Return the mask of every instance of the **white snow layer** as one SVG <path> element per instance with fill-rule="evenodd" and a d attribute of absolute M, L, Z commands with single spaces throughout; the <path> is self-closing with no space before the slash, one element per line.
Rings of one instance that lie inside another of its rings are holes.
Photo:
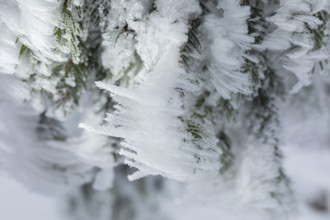
<path fill-rule="evenodd" d="M 176 3 L 158 1 L 160 12 L 150 15 L 148 21 L 138 22 L 131 21 L 128 25 L 137 32 L 137 51 L 144 63 L 145 69 L 143 79 L 140 84 L 132 88 L 122 88 L 101 82 L 96 83 L 98 87 L 108 90 L 117 103 L 115 112 L 107 116 L 106 120 L 108 124 L 98 129 L 93 128 L 86 125 L 80 125 L 88 130 L 123 139 L 120 154 L 126 157 L 126 164 L 138 168 L 137 172 L 128 177 L 132 180 L 149 175 L 160 175 L 181 181 L 188 181 L 201 171 L 219 169 L 218 159 L 220 151 L 216 146 L 217 140 L 214 136 L 213 131 L 204 131 L 209 137 L 199 148 L 193 144 L 193 136 L 187 132 L 184 122 L 185 111 L 183 107 L 184 101 L 177 89 L 180 88 L 184 93 L 193 92 L 197 89 L 180 63 L 180 47 L 187 39 L 186 35 L 188 28 L 186 22 L 172 22 L 176 19 L 187 19 L 188 17 L 182 17 L 183 12 L 192 14 L 200 12 L 197 2 L 185 1 L 181 0 Z M 177 6 L 169 18 L 165 17 L 162 11 L 164 6 L 172 9 Z"/>
<path fill-rule="evenodd" d="M 298 92 L 302 87 L 311 84 L 311 76 L 314 72 L 321 73 L 326 73 L 327 68 L 325 67 L 329 61 L 330 55 L 329 39 L 330 37 L 328 27 L 323 34 L 324 41 L 323 39 L 321 43 L 321 48 L 315 50 L 315 41 L 316 41 L 313 30 L 316 29 L 325 22 L 319 19 L 316 14 L 324 11 L 330 13 L 329 0 L 319 0 L 315 1 L 311 0 L 292 0 L 288 1 L 282 0 L 280 8 L 276 12 L 276 14 L 268 19 L 269 21 L 277 26 L 275 30 L 267 37 L 263 45 L 267 49 L 278 51 L 283 55 L 283 67 L 293 73 L 294 73 L 297 78 L 297 82 L 292 89 L 293 94 L 294 93 Z M 321 33 L 317 33 L 318 37 L 322 34 Z M 323 67 L 319 67 L 318 65 L 323 65 Z"/>
<path fill-rule="evenodd" d="M 250 94 L 252 91 L 251 77 L 246 73 L 242 73 L 241 68 L 245 61 L 245 52 L 251 48 L 251 45 L 254 41 L 253 37 L 248 35 L 247 23 L 247 19 L 250 15 L 250 7 L 242 7 L 239 0 L 234 0 L 230 1 L 219 1 L 218 10 L 223 9 L 223 16 L 221 17 L 215 14 L 207 15 L 201 29 L 205 32 L 210 44 L 210 55 L 209 59 L 210 65 L 209 70 L 211 74 L 211 81 L 220 96 L 226 99 L 230 99 L 232 93 Z"/>

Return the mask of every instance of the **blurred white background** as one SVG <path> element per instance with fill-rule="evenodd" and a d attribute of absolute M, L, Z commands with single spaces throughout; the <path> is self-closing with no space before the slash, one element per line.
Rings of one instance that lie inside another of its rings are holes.
<path fill-rule="evenodd" d="M 21 184 L 2 173 L 0 173 L 0 219 L 3 220 L 62 220 L 59 216 L 59 212 L 57 204 L 55 200 L 48 197 L 42 196 L 28 190 Z"/>

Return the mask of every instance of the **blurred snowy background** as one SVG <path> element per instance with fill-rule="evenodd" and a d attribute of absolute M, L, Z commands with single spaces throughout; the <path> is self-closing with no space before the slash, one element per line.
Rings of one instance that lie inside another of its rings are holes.
<path fill-rule="evenodd" d="M 0 176 L 0 219 L 3 220 L 42 220 L 62 220 L 58 214 L 58 206 L 56 202 L 53 198 L 45 197 L 30 191 L 20 183 L 1 173 Z"/>

